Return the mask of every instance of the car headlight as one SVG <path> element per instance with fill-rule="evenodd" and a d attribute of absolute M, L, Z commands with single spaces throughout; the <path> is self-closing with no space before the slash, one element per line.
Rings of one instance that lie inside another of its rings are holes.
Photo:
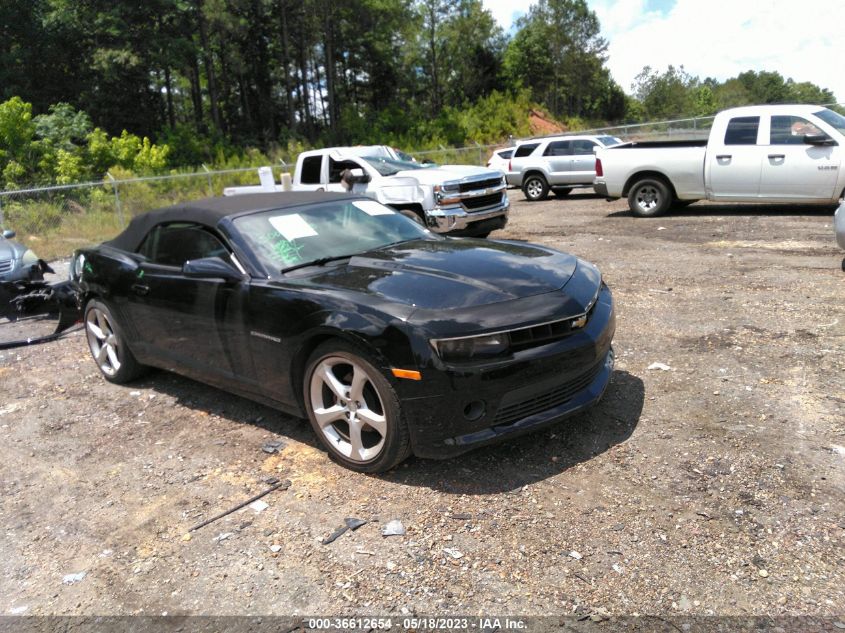
<path fill-rule="evenodd" d="M 77 281 L 81 279 L 84 270 L 85 262 L 85 256 L 81 253 L 77 253 L 72 259 L 69 271 L 70 280 Z"/>
<path fill-rule="evenodd" d="M 21 263 L 25 266 L 34 264 L 38 262 L 38 257 L 31 249 L 27 249 L 23 254 L 21 258 Z"/>
<path fill-rule="evenodd" d="M 436 339 L 431 342 L 441 359 L 445 361 L 458 362 L 493 357 L 502 353 L 509 347 L 510 341 L 508 333 L 499 333 L 499 334 L 465 337 L 449 339 Z"/>
<path fill-rule="evenodd" d="M 438 204 L 452 204 L 459 203 L 460 199 L 459 195 L 460 191 L 460 184 L 456 182 L 452 183 L 445 183 L 442 185 L 437 185 L 434 187 L 435 197 Z"/>

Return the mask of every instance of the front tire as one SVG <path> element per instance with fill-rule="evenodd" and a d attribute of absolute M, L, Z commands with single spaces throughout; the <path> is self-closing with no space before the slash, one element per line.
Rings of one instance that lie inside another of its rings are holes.
<path fill-rule="evenodd" d="M 532 201 L 539 201 L 547 198 L 549 190 L 549 185 L 543 176 L 538 174 L 532 174 L 527 177 L 523 183 L 522 190 L 527 200 Z"/>
<path fill-rule="evenodd" d="M 656 178 L 646 178 L 637 182 L 631 187 L 628 197 L 629 207 L 633 214 L 639 217 L 655 217 L 663 214 L 670 206 L 672 199 L 669 189 L 665 182 Z"/>
<path fill-rule="evenodd" d="M 127 345 L 121 329 L 107 305 L 99 300 L 90 300 L 86 306 L 84 315 L 86 336 L 90 352 L 102 374 L 109 381 L 116 384 L 124 384 L 133 380 L 144 374 L 147 368 L 138 362 Z"/>
<path fill-rule="evenodd" d="M 358 472 L 374 473 L 387 471 L 406 459 L 411 453 L 409 434 L 402 413 L 400 401 L 393 387 L 384 374 L 362 350 L 343 341 L 333 340 L 322 344 L 315 350 L 307 362 L 303 387 L 305 408 L 315 433 L 332 458 L 345 467 Z"/>

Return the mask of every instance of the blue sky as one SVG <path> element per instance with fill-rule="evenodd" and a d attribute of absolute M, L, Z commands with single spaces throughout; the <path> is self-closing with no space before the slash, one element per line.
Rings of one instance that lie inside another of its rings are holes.
<path fill-rule="evenodd" d="M 692 75 L 724 80 L 746 70 L 775 71 L 799 81 L 809 81 L 833 91 L 841 102 L 845 102 L 845 75 L 840 66 L 845 46 L 842 26 L 845 22 L 845 3 L 841 0 L 818 0 L 799 11 L 796 0 L 772 0 L 762 3 L 739 0 L 586 0 L 601 22 L 603 35 L 609 42 L 607 65 L 614 79 L 629 93 L 634 78 L 646 64 L 663 71 L 667 65 L 682 66 Z M 513 0 L 482 0 L 505 30 L 510 30 L 512 22 L 534 2 L 523 3 L 515 12 Z"/>

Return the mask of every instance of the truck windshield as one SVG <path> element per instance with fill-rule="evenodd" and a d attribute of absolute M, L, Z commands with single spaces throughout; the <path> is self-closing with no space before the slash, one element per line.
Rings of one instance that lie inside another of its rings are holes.
<path fill-rule="evenodd" d="M 380 156 L 365 156 L 361 157 L 383 176 L 390 176 L 395 174 L 400 171 L 420 169 L 425 167 L 417 163 L 397 160 Z"/>
<path fill-rule="evenodd" d="M 842 134 L 845 135 L 845 117 L 838 113 L 826 108 L 814 113 L 815 116 L 833 127 Z"/>

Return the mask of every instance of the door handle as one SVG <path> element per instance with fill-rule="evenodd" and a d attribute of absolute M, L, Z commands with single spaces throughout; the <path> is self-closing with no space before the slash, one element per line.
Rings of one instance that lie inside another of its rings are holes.
<path fill-rule="evenodd" d="M 732 155 L 717 155 L 716 158 L 718 160 L 728 160 L 732 158 Z"/>
<path fill-rule="evenodd" d="M 768 157 L 770 159 L 778 159 L 782 160 L 786 158 L 784 154 L 769 154 Z"/>
<path fill-rule="evenodd" d="M 131 286 L 132 291 L 141 296 L 147 295 L 150 289 L 146 284 L 136 283 Z"/>

